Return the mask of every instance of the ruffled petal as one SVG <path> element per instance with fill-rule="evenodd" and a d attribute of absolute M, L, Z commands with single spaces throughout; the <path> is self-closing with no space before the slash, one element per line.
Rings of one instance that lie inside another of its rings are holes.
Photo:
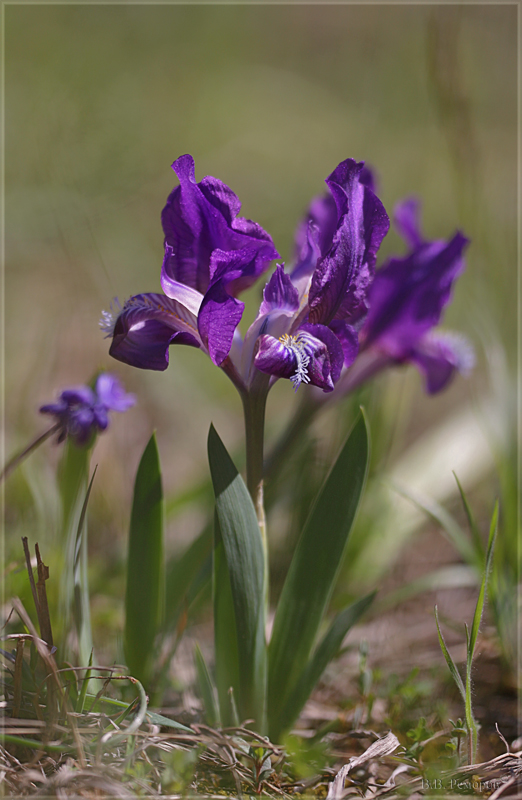
<path fill-rule="evenodd" d="M 151 293 L 132 296 L 125 304 L 114 324 L 113 340 L 108 354 L 123 362 L 142 369 L 163 370 L 167 368 L 169 362 L 168 349 L 171 343 L 185 344 L 196 347 L 203 347 L 197 327 L 197 319 L 192 310 L 183 305 L 180 301 L 158 294 Z"/>
<path fill-rule="evenodd" d="M 331 247 L 327 254 L 319 260 L 311 282 L 309 301 L 309 318 L 312 323 L 327 324 L 337 316 L 346 316 L 344 309 L 347 303 L 347 296 L 358 297 L 365 289 L 374 270 L 377 251 L 389 228 L 389 219 L 382 204 L 369 188 L 360 182 L 360 175 L 364 165 L 349 159 L 340 164 L 326 181 L 337 206 L 338 221 Z M 351 303 L 359 314 L 360 299 Z M 356 321 L 352 316 L 347 321 Z"/>
<path fill-rule="evenodd" d="M 464 268 L 463 252 L 468 240 L 459 232 L 448 243 L 438 242 L 421 246 L 405 259 L 391 259 L 376 275 L 369 294 L 370 309 L 361 334 L 366 347 L 374 344 L 395 358 L 400 360 L 406 357 L 416 343 L 439 322 L 444 308 L 450 300 L 454 282 Z"/>
<path fill-rule="evenodd" d="M 212 177 L 204 178 L 199 184 L 195 182 L 194 160 L 189 154 L 177 159 L 172 166 L 181 184 L 173 190 L 162 213 L 162 223 L 165 235 L 165 241 L 169 248 L 164 264 L 164 272 L 167 279 L 183 283 L 205 294 L 210 282 L 210 259 L 214 249 L 231 250 L 249 249 L 251 256 L 243 274 L 236 279 L 236 283 L 231 292 L 236 293 L 250 286 L 267 267 L 269 262 L 278 256 L 270 236 L 257 223 L 237 217 L 241 206 L 239 199 L 226 184 Z"/>

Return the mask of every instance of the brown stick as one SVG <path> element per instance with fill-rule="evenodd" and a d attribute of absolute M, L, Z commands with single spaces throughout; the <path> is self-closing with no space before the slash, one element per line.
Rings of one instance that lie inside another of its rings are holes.
<path fill-rule="evenodd" d="M 34 579 L 33 570 L 31 564 L 31 558 L 29 549 L 28 544 L 28 537 L 22 537 L 22 541 L 24 550 L 27 569 L 34 602 L 37 614 L 39 617 L 39 607 L 38 596 Z"/>
<path fill-rule="evenodd" d="M 45 583 L 49 578 L 49 568 L 43 562 L 41 558 L 38 543 L 35 546 L 37 561 L 38 581 L 36 586 L 38 597 L 38 616 L 41 638 L 45 640 L 49 647 L 53 648 L 53 641 L 52 630 Z"/>

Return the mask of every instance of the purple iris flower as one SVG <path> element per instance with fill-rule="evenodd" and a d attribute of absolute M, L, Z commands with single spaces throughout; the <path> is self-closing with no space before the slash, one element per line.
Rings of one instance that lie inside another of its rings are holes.
<path fill-rule="evenodd" d="M 398 205 L 395 211 L 395 224 L 410 248 L 408 254 L 402 258 L 391 258 L 376 274 L 368 295 L 369 311 L 360 335 L 361 350 L 374 352 L 395 362 L 413 362 L 424 374 L 428 393 L 436 393 L 446 386 L 456 371 L 467 372 L 473 366 L 473 350 L 461 335 L 433 331 L 440 321 L 444 309 L 451 299 L 454 282 L 464 269 L 463 252 L 469 241 L 458 231 L 449 241 L 425 241 L 419 223 L 419 202 L 414 198 L 409 198 Z"/>
<path fill-rule="evenodd" d="M 112 339 L 110 354 L 119 360 L 141 368 L 164 370 L 168 365 L 168 347 L 175 342 L 199 347 L 227 372 L 240 388 L 247 390 L 260 372 L 291 379 L 296 389 L 301 383 L 310 383 L 331 392 L 343 368 L 351 365 L 358 352 L 358 330 L 367 311 L 367 295 L 374 273 L 377 250 L 389 227 L 388 215 L 372 190 L 373 180 L 370 172 L 351 158 L 341 163 L 326 181 L 330 194 L 313 201 L 307 216 L 297 233 L 295 265 L 289 275 L 280 264 L 265 286 L 259 314 L 242 341 L 238 328 L 244 307 L 235 295 L 252 284 L 278 255 L 268 234 L 254 222 L 237 217 L 240 201 L 226 185 L 209 176 L 196 184 L 194 177 L 194 162 L 190 156 L 181 156 L 173 166 L 181 184 L 171 193 L 162 215 L 166 246 L 160 283 L 165 294 L 145 294 L 134 296 L 111 314 L 105 311 L 100 325 Z"/>
<path fill-rule="evenodd" d="M 377 251 L 389 228 L 389 219 L 382 204 L 370 187 L 373 183 L 370 171 L 352 158 L 340 163 L 326 180 L 329 193 L 312 201 L 307 216 L 298 228 L 296 236 L 296 264 L 289 276 L 276 271 L 267 285 L 258 320 L 265 315 L 267 319 L 261 330 L 254 364 L 260 370 L 278 377 L 290 378 L 297 389 L 301 382 L 314 384 L 327 392 L 332 391 L 343 367 L 349 367 L 356 358 L 358 350 L 358 327 L 367 310 L 367 292 L 374 274 Z M 277 325 L 271 330 L 273 314 L 266 314 L 267 292 L 276 299 L 275 285 L 283 287 L 279 291 L 280 298 L 272 301 L 276 308 L 286 307 L 289 318 L 283 333 Z M 291 305 L 293 313 L 288 312 Z"/>
<path fill-rule="evenodd" d="M 136 403 L 134 395 L 125 392 L 120 382 L 114 375 L 107 373 L 102 373 L 98 376 L 94 390 L 85 385 L 76 386 L 62 391 L 56 403 L 44 405 L 40 409 L 41 413 L 53 415 L 59 425 L 58 442 L 62 441 L 69 435 L 77 445 L 85 445 L 90 443 L 92 437 L 96 432 L 105 430 L 109 425 L 108 411 L 115 411 L 124 412 Z"/>
<path fill-rule="evenodd" d="M 221 366 L 230 352 L 235 331 L 243 314 L 244 304 L 236 299 L 236 294 L 252 285 L 278 255 L 270 236 L 256 223 L 237 216 L 242 204 L 229 187 L 215 178 L 207 177 L 197 184 L 194 175 L 194 161 L 190 155 L 183 155 L 172 164 L 180 185 L 173 190 L 162 213 L 162 222 L 165 235 L 165 252 L 161 275 L 161 285 L 165 295 L 151 293 L 134 296 L 113 314 L 104 311 L 101 326 L 113 339 L 109 354 L 125 363 L 145 369 L 162 370 L 168 366 L 168 349 L 171 344 L 186 344 L 203 349 L 217 366 Z"/>

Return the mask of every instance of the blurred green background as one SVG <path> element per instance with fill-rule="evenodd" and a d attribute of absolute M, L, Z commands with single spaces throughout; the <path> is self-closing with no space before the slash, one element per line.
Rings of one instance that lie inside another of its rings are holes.
<path fill-rule="evenodd" d="M 206 474 L 206 435 L 212 420 L 231 449 L 242 445 L 240 400 L 224 375 L 194 349 L 173 348 L 166 373 L 139 372 L 111 360 L 97 321 L 113 297 L 158 290 L 163 248 L 160 212 L 176 181 L 170 165 L 183 152 L 195 156 L 197 180 L 210 173 L 226 182 L 241 197 L 243 214 L 269 230 L 284 261 L 291 259 L 293 232 L 311 197 L 323 191 L 325 177 L 348 156 L 373 164 L 379 179 L 379 194 L 390 214 L 397 200 L 412 193 L 422 197 L 426 237 L 448 237 L 459 227 L 471 238 L 466 270 L 444 322 L 467 335 L 477 349 L 478 366 L 470 380 L 459 378 L 441 397 L 425 398 L 420 378 L 411 370 L 396 370 L 375 385 L 372 403 L 384 406 L 395 431 L 393 457 L 398 459 L 415 439 L 455 413 L 479 407 L 496 392 L 481 420 L 505 443 L 515 397 L 510 384 L 516 360 L 517 8 L 513 5 L 315 5 L 10 5 L 5 8 L 6 313 L 5 374 L 6 451 L 8 455 L 46 427 L 36 410 L 65 386 L 88 381 L 97 368 L 113 369 L 139 398 L 137 408 L 113 419 L 111 430 L 98 442 L 93 463 L 100 463 L 93 496 L 90 534 L 93 557 L 94 620 L 104 617 L 104 592 L 120 603 L 122 565 L 133 480 L 139 458 L 153 428 L 157 428 L 167 496 L 175 495 Z M 56 513 L 52 474 L 60 449 L 48 443 L 7 487 L 7 565 L 20 559 L 19 535 L 52 542 Z M 279 382 L 269 399 L 267 436 L 272 441 L 296 403 L 289 382 Z M 195 506 L 168 528 L 169 551 L 192 538 L 203 517 Z M 393 230 L 381 249 L 381 257 L 404 249 Z M 262 288 L 251 289 L 245 319 L 251 320 Z"/>

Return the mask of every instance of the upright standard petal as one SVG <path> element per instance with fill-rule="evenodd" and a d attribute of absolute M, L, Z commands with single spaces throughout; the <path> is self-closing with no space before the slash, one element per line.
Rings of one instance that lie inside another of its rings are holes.
<path fill-rule="evenodd" d="M 270 236 L 256 223 L 237 216 L 241 206 L 239 199 L 227 185 L 212 177 L 206 177 L 200 183 L 196 183 L 193 157 L 185 155 L 177 159 L 172 166 L 181 184 L 173 190 L 162 213 L 162 223 L 165 235 L 165 242 L 169 247 L 164 265 L 165 279 L 183 283 L 205 294 L 210 284 L 210 261 L 213 250 L 249 250 L 251 257 L 244 265 L 244 271 L 236 280 L 229 293 L 234 294 L 251 286 L 267 267 L 269 262 L 278 256 Z"/>
<path fill-rule="evenodd" d="M 201 296 L 194 290 L 179 284 L 178 296 L 184 299 L 176 299 L 153 293 L 136 295 L 125 302 L 122 310 L 114 322 L 111 347 L 108 354 L 123 362 L 142 369 L 163 370 L 167 368 L 169 361 L 169 346 L 173 343 L 205 348 L 200 338 L 197 326 L 197 315 L 201 302 Z"/>
<path fill-rule="evenodd" d="M 464 268 L 463 252 L 468 240 L 459 232 L 447 244 L 438 242 L 421 246 L 404 259 L 391 259 L 376 275 L 369 294 L 370 309 L 361 334 L 365 348 L 373 344 L 399 360 L 408 357 L 414 345 L 430 330 L 439 323 L 444 308 L 450 299 L 454 282 Z"/>
<path fill-rule="evenodd" d="M 366 311 L 365 295 L 374 270 L 377 251 L 389 228 L 389 219 L 381 202 L 360 179 L 364 164 L 348 159 L 340 164 L 326 181 L 335 202 L 337 210 L 337 224 L 330 249 L 319 261 L 312 278 L 309 299 L 309 319 L 311 323 L 328 324 L 337 317 L 353 323 Z"/>
<path fill-rule="evenodd" d="M 252 373 L 253 357 L 257 339 L 260 335 L 265 334 L 277 338 L 291 330 L 299 309 L 299 297 L 298 292 L 289 275 L 285 273 L 283 265 L 278 265 L 263 290 L 263 297 L 257 317 L 247 331 L 242 348 L 240 370 L 247 385 Z"/>

